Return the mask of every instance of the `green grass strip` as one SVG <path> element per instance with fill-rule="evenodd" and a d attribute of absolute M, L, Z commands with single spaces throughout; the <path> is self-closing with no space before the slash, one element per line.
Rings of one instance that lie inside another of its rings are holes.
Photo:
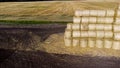
<path fill-rule="evenodd" d="M 29 20 L 0 20 L 0 24 L 55 24 L 53 23 L 60 24 L 66 24 L 70 22 L 62 21 L 39 21 L 31 20 L 33 21 Z"/>

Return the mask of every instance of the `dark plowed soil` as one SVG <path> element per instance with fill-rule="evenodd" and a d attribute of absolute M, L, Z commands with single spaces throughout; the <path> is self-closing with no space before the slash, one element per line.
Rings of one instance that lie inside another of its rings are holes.
<path fill-rule="evenodd" d="M 39 41 L 43 42 L 44 41 L 49 37 L 49 35 L 57 33 L 63 33 L 65 30 L 66 25 L 60 25 L 54 24 L 52 25 L 32 25 L 28 27 L 29 26 L 21 26 L 15 27 L 17 26 L 0 25 L 0 59 L 0 68 L 120 68 L 120 58 L 112 57 L 102 57 L 98 56 L 92 57 L 89 55 L 78 56 L 74 55 L 60 54 L 47 53 L 47 52 L 33 50 L 29 51 L 22 49 L 24 50 L 19 50 L 16 48 L 20 46 L 29 47 L 37 44 L 37 42 L 40 43 Z M 15 48 L 15 50 L 11 49 L 14 48 Z M 33 48 L 35 48 L 34 46 Z"/>
<path fill-rule="evenodd" d="M 25 48 L 29 46 L 37 45 L 37 41 L 38 43 L 43 42 L 52 34 L 60 33 L 64 33 L 66 27 L 65 23 L 64 25 L 62 24 L 49 24 L 45 25 L 47 24 L 42 24 L 32 25 L 28 24 L 30 25 L 0 25 L 0 47 L 5 48 L 10 48 L 17 47 L 17 45 L 19 46 L 23 45 L 21 46 Z"/>
<path fill-rule="evenodd" d="M 63 54 L 52 54 L 40 51 L 34 51 L 36 52 L 28 51 L 20 51 L 8 50 L 0 49 L 0 66 L 1 66 L 0 68 L 120 68 L 120 58 L 110 57 L 98 57 L 100 56 L 93 57 L 88 56 L 90 55 L 82 56 L 69 55 Z"/>

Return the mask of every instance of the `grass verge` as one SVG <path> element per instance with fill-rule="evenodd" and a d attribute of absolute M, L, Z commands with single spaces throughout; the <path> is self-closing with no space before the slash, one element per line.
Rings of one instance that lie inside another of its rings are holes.
<path fill-rule="evenodd" d="M 29 20 L 0 20 L 0 24 L 67 24 L 69 22 L 63 21 L 41 21 Z"/>

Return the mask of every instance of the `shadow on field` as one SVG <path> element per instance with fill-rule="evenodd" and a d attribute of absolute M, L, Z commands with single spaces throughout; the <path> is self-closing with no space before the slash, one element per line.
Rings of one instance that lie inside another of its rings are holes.
<path fill-rule="evenodd" d="M 0 39 L 2 35 L 3 36 L 8 36 L 4 34 L 10 34 L 11 36 L 14 35 L 15 37 L 15 34 L 21 34 L 19 35 L 24 34 L 29 34 L 30 32 L 40 36 L 41 37 L 41 41 L 43 41 L 47 39 L 49 35 L 57 33 L 64 33 L 65 31 L 66 25 L 64 24 L 39 24 L 35 25 L 31 24 L 33 25 L 28 24 L 26 25 L 0 25 Z"/>
<path fill-rule="evenodd" d="M 52 34 L 60 33 L 64 33 L 66 27 L 65 23 L 64 25 L 60 24 L 62 25 L 58 24 L 46 24 L 48 25 L 44 24 L 40 24 L 36 25 L 0 25 L 0 47 L 3 48 L 14 48 L 12 47 L 27 48 L 25 47 L 36 48 L 34 47 L 38 45 L 36 44 L 39 44 L 43 42 Z"/>
<path fill-rule="evenodd" d="M 29 47 L 33 46 L 33 48 L 37 48 L 35 46 L 39 43 L 46 40 L 51 34 L 59 33 L 63 33 L 65 30 L 66 25 L 43 25 L 31 26 L 28 28 L 24 28 L 29 26 L 24 26 L 20 27 L 18 26 L 16 27 L 12 26 L 0 25 L 1 26 L 0 29 L 0 48 L 4 48 L 2 49 L 0 49 L 0 68 L 120 68 L 120 58 L 112 57 L 102 57 L 98 56 L 92 57 L 89 55 L 78 56 L 74 55 L 62 54 L 58 54 L 48 53 L 46 52 L 33 50 L 29 51 L 23 49 L 23 51 L 21 50 L 12 50 L 16 47 L 22 48 L 21 47 L 21 46 L 25 47 Z"/>
<path fill-rule="evenodd" d="M 0 49 L 0 61 L 1 59 L 0 64 L 1 68 L 120 68 L 120 58 L 110 57 L 100 57 L 98 56 L 92 57 L 88 55 L 80 56 L 71 55 L 63 54 L 52 54 L 40 51 L 20 51 L 8 50 Z"/>

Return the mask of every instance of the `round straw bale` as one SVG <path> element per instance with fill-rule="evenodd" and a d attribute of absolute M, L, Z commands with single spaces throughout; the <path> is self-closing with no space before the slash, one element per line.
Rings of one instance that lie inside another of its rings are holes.
<path fill-rule="evenodd" d="M 67 29 L 68 30 L 72 30 L 72 23 L 68 23 L 67 26 L 66 30 Z"/>
<path fill-rule="evenodd" d="M 113 32 L 111 31 L 105 31 L 105 38 L 112 38 L 113 36 Z"/>
<path fill-rule="evenodd" d="M 104 30 L 104 24 L 96 24 L 96 30 Z"/>
<path fill-rule="evenodd" d="M 116 18 L 116 20 L 115 24 L 120 24 L 120 18 Z"/>
<path fill-rule="evenodd" d="M 102 17 L 106 15 L 106 11 L 104 10 L 99 10 L 97 11 L 98 13 L 97 17 L 98 16 L 102 16 Z"/>
<path fill-rule="evenodd" d="M 112 30 L 112 24 L 107 24 L 105 25 L 104 26 L 104 30 Z"/>
<path fill-rule="evenodd" d="M 65 38 L 64 40 L 65 46 L 71 46 L 72 44 L 72 40 L 71 39 L 67 39 Z"/>
<path fill-rule="evenodd" d="M 73 39 L 73 46 L 79 46 L 80 44 L 79 45 L 80 40 L 78 39 Z"/>
<path fill-rule="evenodd" d="M 95 40 L 89 39 L 88 44 L 89 47 L 94 47 L 95 45 Z"/>
<path fill-rule="evenodd" d="M 75 16 L 79 16 L 77 17 L 82 16 L 82 12 L 84 12 L 82 10 L 79 10 L 75 11 Z"/>
<path fill-rule="evenodd" d="M 80 37 L 81 35 L 80 31 L 73 31 L 73 37 Z"/>
<path fill-rule="evenodd" d="M 89 30 L 96 30 L 96 24 L 89 24 L 88 26 Z"/>
<path fill-rule="evenodd" d="M 101 40 L 96 40 L 96 47 L 99 48 L 103 48 L 103 41 Z"/>
<path fill-rule="evenodd" d="M 98 14 L 98 10 L 90 10 L 90 16 L 97 16 Z"/>
<path fill-rule="evenodd" d="M 89 16 L 90 15 L 90 11 L 88 10 L 83 10 L 82 15 L 83 16 Z"/>
<path fill-rule="evenodd" d="M 81 39 L 80 42 L 80 46 L 83 47 L 87 47 L 87 40 L 85 39 Z"/>
<path fill-rule="evenodd" d="M 88 34 L 88 32 L 86 31 L 81 31 L 81 37 L 89 37 Z"/>
<path fill-rule="evenodd" d="M 106 16 L 112 16 L 112 18 L 115 14 L 115 10 L 107 10 Z"/>
<path fill-rule="evenodd" d="M 105 20 L 106 22 L 106 18 L 102 17 L 100 17 L 97 19 L 97 23 L 106 23 Z"/>
<path fill-rule="evenodd" d="M 115 32 L 120 32 L 120 25 L 114 25 L 114 28 L 113 28 Z"/>
<path fill-rule="evenodd" d="M 104 40 L 104 48 L 111 48 L 112 46 L 113 41 L 111 40 Z"/>
<path fill-rule="evenodd" d="M 97 22 L 97 18 L 95 17 L 90 17 L 89 20 L 90 23 L 96 23 Z"/>
<path fill-rule="evenodd" d="M 103 31 L 97 31 L 97 38 L 104 38 L 105 34 L 105 32 Z"/>
<path fill-rule="evenodd" d="M 88 36 L 91 37 L 96 37 L 96 35 L 97 35 L 95 31 L 88 31 Z"/>
<path fill-rule="evenodd" d="M 82 22 L 80 23 L 88 23 L 89 20 L 88 19 L 90 18 L 86 17 L 82 17 Z"/>
<path fill-rule="evenodd" d="M 73 17 L 73 23 L 80 23 L 81 21 L 81 17 Z"/>
<path fill-rule="evenodd" d="M 120 50 L 120 41 L 114 41 L 113 44 L 112 48 L 116 50 Z"/>
<path fill-rule="evenodd" d="M 64 37 L 67 38 L 71 38 L 72 36 L 72 31 L 65 31 L 65 33 Z"/>
<path fill-rule="evenodd" d="M 120 5 L 119 4 L 118 9 L 120 9 Z"/>
<path fill-rule="evenodd" d="M 72 30 L 80 30 L 80 24 L 73 24 L 72 26 Z"/>
<path fill-rule="evenodd" d="M 89 29 L 88 24 L 81 24 L 81 26 L 80 30 L 88 30 Z"/>
<path fill-rule="evenodd" d="M 113 23 L 114 20 L 112 19 L 114 18 L 108 17 L 106 18 L 105 19 L 105 23 Z"/>
<path fill-rule="evenodd" d="M 119 18 L 120 14 L 120 10 L 117 11 L 117 15 Z"/>
<path fill-rule="evenodd" d="M 116 40 L 120 40 L 120 33 L 114 33 L 114 39 Z"/>

